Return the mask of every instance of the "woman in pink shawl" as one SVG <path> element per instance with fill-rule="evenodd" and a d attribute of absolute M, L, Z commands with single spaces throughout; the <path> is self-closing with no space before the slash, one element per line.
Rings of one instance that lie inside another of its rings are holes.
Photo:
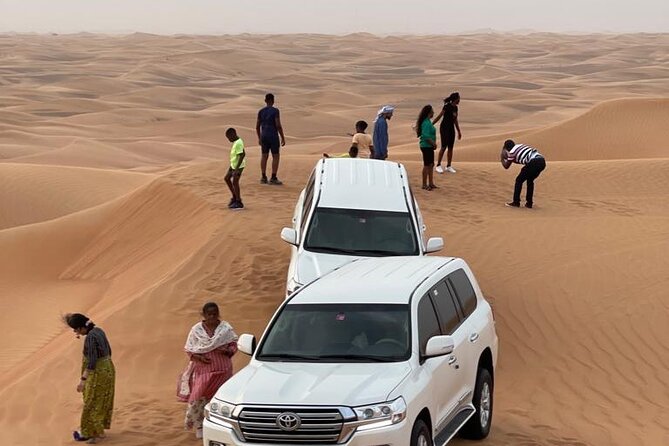
<path fill-rule="evenodd" d="M 228 322 L 220 321 L 220 312 L 216 303 L 208 302 L 202 309 L 203 320 L 192 327 L 185 346 L 185 350 L 191 360 L 180 378 L 177 393 L 180 400 L 188 403 L 185 420 L 185 430 L 195 430 L 197 438 L 202 438 L 202 430 L 205 405 L 212 399 L 218 388 L 232 376 L 232 363 L 231 358 L 237 351 L 237 336 Z"/>

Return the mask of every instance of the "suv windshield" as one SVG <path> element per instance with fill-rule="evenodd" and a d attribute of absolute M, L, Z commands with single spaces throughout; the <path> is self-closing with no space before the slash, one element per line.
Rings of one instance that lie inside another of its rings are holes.
<path fill-rule="evenodd" d="M 419 255 L 417 239 L 412 220 L 409 212 L 396 212 L 327 208 L 316 208 L 310 223 L 305 243 L 305 249 L 312 251 L 371 257 L 376 256 Z"/>
<path fill-rule="evenodd" d="M 288 304 L 281 312 L 274 321 L 260 347 L 257 359 L 267 361 L 285 361 L 360 362 L 395 362 L 408 360 L 410 352 L 409 306 L 404 304 Z"/>

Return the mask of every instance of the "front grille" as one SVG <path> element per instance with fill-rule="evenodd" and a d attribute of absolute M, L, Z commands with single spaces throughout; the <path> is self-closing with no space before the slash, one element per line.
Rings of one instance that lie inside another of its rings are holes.
<path fill-rule="evenodd" d="M 303 443 L 316 444 L 337 444 L 343 425 L 343 416 L 337 408 L 306 408 L 246 407 L 239 413 L 239 425 L 245 441 L 252 443 L 297 444 Z M 282 414 L 293 414 L 299 417 L 299 427 L 292 431 L 283 430 L 276 421 Z"/>

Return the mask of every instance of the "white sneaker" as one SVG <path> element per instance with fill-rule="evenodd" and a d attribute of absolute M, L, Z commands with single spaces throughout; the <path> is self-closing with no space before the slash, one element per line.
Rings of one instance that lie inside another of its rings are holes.
<path fill-rule="evenodd" d="M 444 173 L 444 170 L 442 166 L 441 165 L 437 165 L 435 169 L 437 173 L 442 174 Z"/>
<path fill-rule="evenodd" d="M 456 171 L 453 167 L 449 166 L 444 170 L 447 172 L 452 173 L 456 173 Z"/>

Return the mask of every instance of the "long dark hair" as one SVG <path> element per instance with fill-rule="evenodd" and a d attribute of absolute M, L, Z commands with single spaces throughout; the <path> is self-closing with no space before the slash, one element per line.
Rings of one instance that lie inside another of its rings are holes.
<path fill-rule="evenodd" d="M 83 314 L 79 313 L 69 313 L 63 316 L 63 320 L 70 328 L 75 329 L 85 328 L 88 330 L 92 329 L 95 325 L 88 317 Z"/>
<path fill-rule="evenodd" d="M 424 120 L 428 118 L 429 114 L 433 112 L 433 107 L 429 104 L 423 107 L 420 112 L 417 119 L 416 126 L 415 130 L 416 130 L 417 137 L 421 137 L 422 131 L 422 124 Z"/>
<path fill-rule="evenodd" d="M 452 103 L 460 99 L 460 95 L 459 92 L 453 92 L 446 98 L 444 100 L 445 103 Z"/>

